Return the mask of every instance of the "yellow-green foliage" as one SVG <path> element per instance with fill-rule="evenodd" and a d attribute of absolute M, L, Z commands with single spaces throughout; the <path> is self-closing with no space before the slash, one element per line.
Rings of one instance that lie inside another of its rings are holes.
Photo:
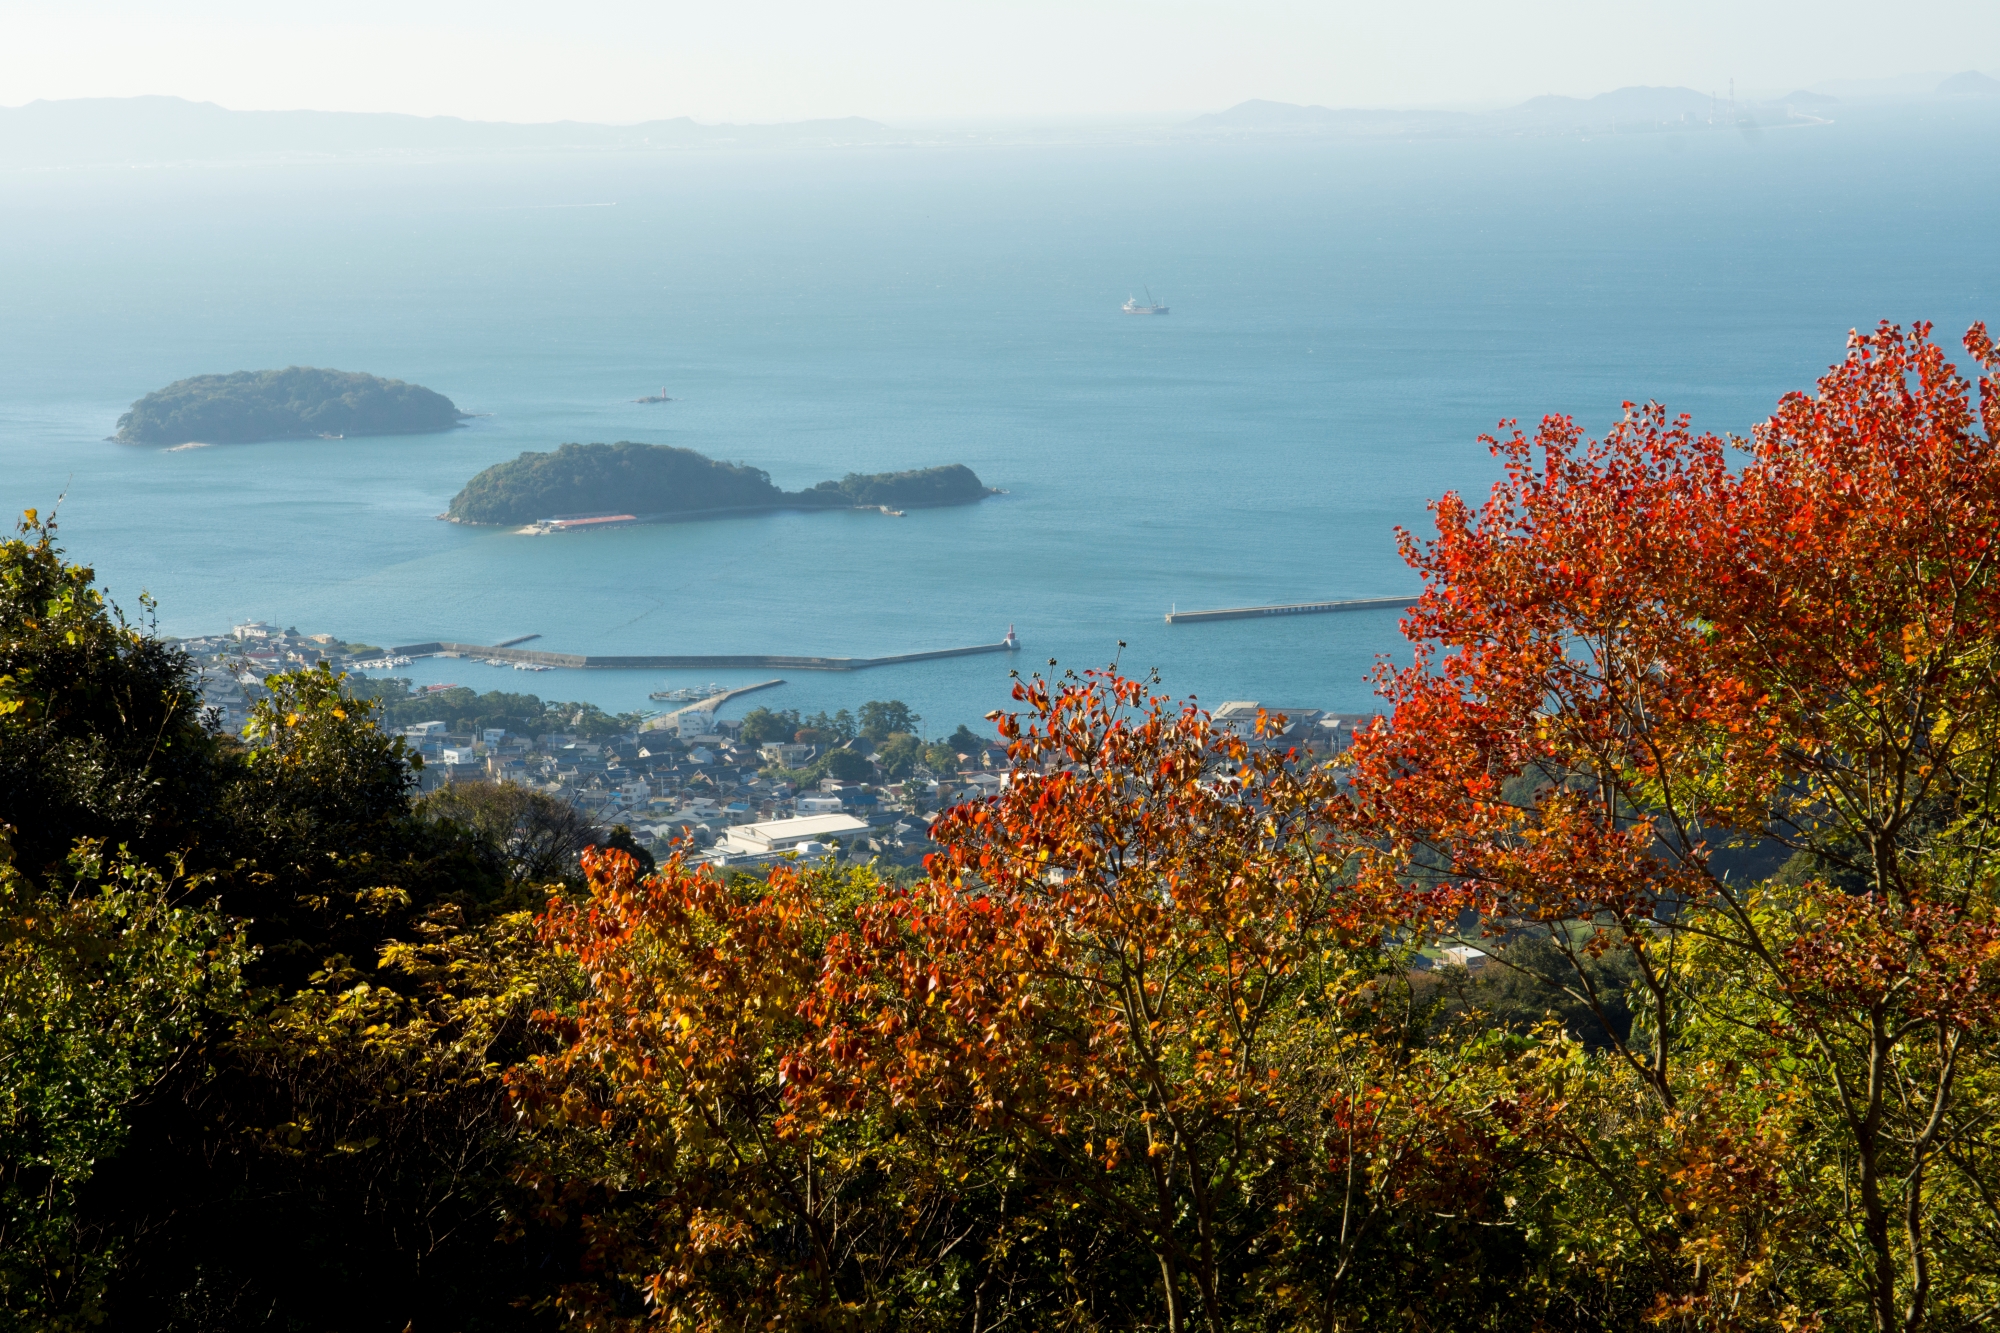
<path fill-rule="evenodd" d="M 207 1026 L 226 1019 L 237 1003 L 247 948 L 225 917 L 201 898 L 202 885 L 134 863 L 93 843 L 81 843 L 58 883 L 40 887 L 16 871 L 5 829 L 0 827 L 0 1327 L 67 1329 L 98 1324 L 119 1247 L 119 1238 L 78 1215 L 77 1199 L 98 1166 L 124 1146 L 129 1110 L 145 1099 Z"/>

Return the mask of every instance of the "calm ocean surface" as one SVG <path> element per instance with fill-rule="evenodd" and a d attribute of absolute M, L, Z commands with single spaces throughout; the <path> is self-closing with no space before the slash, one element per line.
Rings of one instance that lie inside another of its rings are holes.
<path fill-rule="evenodd" d="M 381 644 L 542 634 L 538 647 L 584 652 L 886 654 L 998 640 L 1011 622 L 1026 651 L 850 674 L 803 674 L 751 701 L 816 710 L 899 696 L 938 733 L 1006 704 L 1007 670 L 1124 662 L 1183 695 L 1346 709 L 1370 706 L 1369 666 L 1399 646 L 1395 612 L 1166 627 L 1166 609 L 1402 593 L 1418 585 L 1394 554 L 1394 525 L 1424 526 L 1427 499 L 1489 484 L 1495 470 L 1475 437 L 1502 417 L 1567 411 L 1601 431 L 1626 399 L 1659 398 L 1711 429 L 1743 430 L 1838 357 L 1848 327 L 1929 317 L 1954 340 L 1972 318 L 2000 319 L 2000 114 L 1974 109 L 1777 132 L 1498 142 L 1312 142 L 704 154 L 477 163 L 94 171 L 0 177 L 0 506 L 61 506 L 63 540 L 129 608 L 149 589 L 166 633 L 209 633 L 253 617 Z M 875 514 L 773 515 L 535 539 L 432 521 L 472 473 L 524 450 L 618 438 L 673 444 L 762 467 L 788 489 L 843 475 L 962 461 L 1008 494 L 972 508 Z M 482 417 L 447 436 L 156 450 L 102 443 L 133 398 L 184 375 L 300 363 L 368 371 L 429 385 Z M 439 660 L 401 674 L 635 708 L 660 686 L 745 681 L 770 673 L 523 673 Z M 1165 319 L 1123 318 L 1116 307 L 1145 284 L 1173 310 Z M 632 404 L 665 385 L 673 404 Z"/>

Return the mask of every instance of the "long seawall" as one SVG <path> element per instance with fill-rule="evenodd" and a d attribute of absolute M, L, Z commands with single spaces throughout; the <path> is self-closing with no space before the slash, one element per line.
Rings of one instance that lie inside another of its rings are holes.
<path fill-rule="evenodd" d="M 1018 650 L 1018 641 L 1011 639 L 997 643 L 870 658 L 848 657 L 769 655 L 688 655 L 620 656 L 586 655 L 437 641 L 399 646 L 387 650 L 387 656 L 450 656 L 579 669 L 765 669 L 823 671 L 850 671 L 890 665 Z"/>
<path fill-rule="evenodd" d="M 1380 597 L 1372 598 L 1188 611 L 1171 611 L 1164 616 L 1167 624 L 1177 623 L 1395 608 L 1402 609 L 1417 605 L 1419 597 Z"/>

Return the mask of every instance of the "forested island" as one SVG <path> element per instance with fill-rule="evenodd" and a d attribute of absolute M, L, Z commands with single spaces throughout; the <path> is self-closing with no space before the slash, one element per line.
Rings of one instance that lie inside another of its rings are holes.
<path fill-rule="evenodd" d="M 957 464 L 884 474 L 850 474 L 803 491 L 787 492 L 775 485 L 765 471 L 745 464 L 716 461 L 690 449 L 623 441 L 616 443 L 565 443 L 554 452 L 523 452 L 518 458 L 489 468 L 472 478 L 453 500 L 445 517 L 470 524 L 524 524 L 557 516 L 615 512 L 653 521 L 715 513 L 788 508 L 881 508 L 895 510 L 972 503 L 994 493 L 966 466 Z"/>
<path fill-rule="evenodd" d="M 287 439 L 434 433 L 452 429 L 466 417 L 449 398 L 421 386 L 363 373 L 294 366 L 283 369 L 203 375 L 181 380 L 141 397 L 119 420 L 115 441 L 134 444 L 241 443 Z"/>

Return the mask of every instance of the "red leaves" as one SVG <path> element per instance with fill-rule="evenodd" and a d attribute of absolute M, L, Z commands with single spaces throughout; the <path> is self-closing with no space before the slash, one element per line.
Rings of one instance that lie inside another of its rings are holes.
<path fill-rule="evenodd" d="M 823 1242 L 838 1230 L 839 1170 L 862 1172 L 858 1155 L 841 1168 L 825 1160 L 827 1143 L 863 1102 L 868 1038 L 854 1030 L 843 996 L 822 982 L 829 937 L 852 922 L 838 886 L 779 866 L 761 892 L 746 895 L 675 854 L 644 880 L 623 852 L 586 852 L 587 899 L 552 899 L 541 923 L 548 943 L 574 959 L 590 984 L 567 1012 L 537 1016 L 567 1040 L 563 1050 L 510 1073 L 510 1083 L 537 1130 L 540 1183 L 581 1200 L 591 1268 L 611 1287 L 646 1291 L 653 1316 L 674 1327 L 717 1330 L 779 1323 L 828 1304 L 833 1258 Z M 603 1291 L 579 1286 L 564 1293 L 564 1309 L 590 1327 L 627 1327 Z"/>
<path fill-rule="evenodd" d="M 1403 552 L 1429 585 L 1405 624 L 1419 661 L 1380 677 L 1395 725 L 1356 746 L 1357 816 L 1408 845 L 1442 843 L 1469 902 L 1506 903 L 1530 915 L 1586 913 L 1599 907 L 1650 915 L 1650 903 L 1703 893 L 1705 848 L 1719 828 L 1756 835 L 1848 797 L 1834 786 L 1848 769 L 1893 767 L 1925 734 L 1912 718 L 1961 719 L 1984 707 L 1992 690 L 1982 673 L 1952 673 L 2000 619 L 2000 589 L 1984 551 L 2000 519 L 2000 455 L 1972 419 L 1968 390 L 1920 325 L 1909 334 L 1886 324 L 1853 344 L 1812 396 L 1789 394 L 1750 442 L 1751 461 L 1732 471 L 1731 453 L 1747 443 L 1694 433 L 1656 405 L 1632 408 L 1602 441 L 1587 441 L 1569 418 L 1546 417 L 1535 434 L 1488 439 L 1506 474 L 1477 512 L 1452 495 L 1434 505 L 1439 535 L 1425 544 L 1403 533 Z M 1989 367 L 1995 353 L 1981 326 L 1966 344 Z M 1995 413 L 1991 377 L 1981 380 L 1981 415 Z"/>
<path fill-rule="evenodd" d="M 1379 675 L 1394 722 L 1356 743 L 1352 827 L 1379 839 L 1363 878 L 1384 899 L 1403 882 L 1411 908 L 1454 923 L 1468 907 L 1503 928 L 1543 922 L 1569 949 L 1586 932 L 1629 949 L 1649 1032 L 1620 1050 L 1683 1145 L 1665 1192 L 1688 1228 L 1695 1272 L 1757 1286 L 1772 1280 L 1759 1211 L 1779 1212 L 1782 1116 L 1747 1125 L 1703 1120 L 1709 1097 L 1675 1062 L 1753 1031 L 1779 1039 L 1747 1084 L 1786 1082 L 1816 1098 L 1827 1151 L 1864 1164 L 1841 1206 L 1867 1216 L 1865 1287 L 1876 1327 L 1921 1326 L 1930 1280 L 1926 1177 L 1975 1057 L 1967 1035 L 1993 1025 L 2000 936 L 1993 924 L 1992 792 L 2000 789 L 2000 589 L 1989 554 L 2000 523 L 2000 390 L 1994 345 L 1981 325 L 1964 342 L 1983 370 L 1976 394 L 1919 323 L 1908 332 L 1887 324 L 1852 341 L 1812 394 L 1788 394 L 1748 441 L 1699 435 L 1656 405 L 1633 409 L 1599 442 L 1562 417 L 1489 441 L 1505 474 L 1479 509 L 1452 495 L 1435 505 L 1436 538 L 1401 542 L 1428 589 L 1404 626 L 1418 646 L 1415 665 Z M 1741 1295 L 1717 1283 L 1656 1313 L 1706 1321 Z M 1805 851 L 1819 878 L 1776 877 L 1772 852 Z M 1734 1027 L 1704 1029 L 1706 1007 L 1741 1007 Z M 1734 882 L 1720 867 L 1725 850 L 1741 854 Z"/>
<path fill-rule="evenodd" d="M 1792 997 L 1801 1008 L 1822 1016 L 1835 1009 L 1868 1013 L 1892 999 L 1902 1016 L 1968 1030 L 1992 1025 L 2000 1012 L 2000 927 L 1972 918 L 1964 910 L 1931 901 L 1885 902 L 1874 895 L 1851 896 L 1829 894 L 1821 923 L 1786 946 L 1784 956 Z"/>
<path fill-rule="evenodd" d="M 747 893 L 673 859 L 646 880 L 619 854 L 589 856 L 590 897 L 551 903 L 544 934 L 590 978 L 586 994 L 547 1021 L 567 1046 L 513 1080 L 537 1120 L 612 1145 L 589 1186 L 611 1203 L 589 1223 L 603 1271 L 626 1273 L 687 1328 L 778 1326 L 832 1308 L 846 1201 L 889 1185 L 933 1201 L 987 1184 L 1013 1226 L 1099 1228 L 1147 1246 L 1177 1299 L 1194 1290 L 1212 1327 L 1226 1326 L 1218 1253 L 1298 1265 L 1278 1288 L 1322 1326 L 1361 1289 L 1370 1226 L 1429 1227 L 1438 1216 L 1560 1229 L 1565 1209 L 1611 1217 L 1619 1240 L 1548 1233 L 1575 1256 L 1641 1245 L 1678 1263 L 1657 1314 L 1723 1326 L 1776 1300 L 1777 1246 L 1808 1233 L 1813 1169 L 1791 1170 L 1791 1135 L 1810 1125 L 1849 1161 L 1892 1119 L 1911 1199 L 1955 1094 L 1961 1036 L 1994 1024 L 2000 961 L 1983 793 L 2000 789 L 2000 591 L 1988 560 L 2000 513 L 1995 348 L 1980 327 L 1966 341 L 1985 368 L 1977 406 L 1926 331 L 1884 328 L 1857 340 L 1812 395 L 1789 395 L 1749 442 L 1700 434 L 1656 405 L 1635 407 L 1600 441 L 1563 416 L 1489 439 L 1503 477 L 1480 506 L 1444 496 L 1433 541 L 1400 538 L 1427 591 L 1406 621 L 1417 662 L 1378 679 L 1395 715 L 1359 737 L 1343 772 L 1300 766 L 1113 672 L 1018 683 L 1019 712 L 993 716 L 1014 766 L 999 796 L 946 812 L 922 884 L 784 871 Z M 1379 946 L 1472 911 L 1499 930 L 1542 925 L 1579 1002 L 1596 1006 L 1605 950 L 1623 950 L 1619 1003 L 1645 1009 L 1636 1027 L 1598 1007 L 1608 1059 L 1545 1032 L 1443 1036 L 1393 1015 Z M 1821 856 L 1821 878 L 1732 883 L 1717 867 L 1725 848 L 1776 836 Z M 1508 1175 L 1535 1161 L 1620 1196 L 1600 1208 L 1557 1189 L 1518 1223 Z M 1924 1083 L 1931 1128 L 1882 1097 Z M 1864 1211 L 1887 1198 L 1879 1159 L 1852 1188 Z M 921 1208 L 899 1202 L 869 1224 L 888 1237 Z"/>

